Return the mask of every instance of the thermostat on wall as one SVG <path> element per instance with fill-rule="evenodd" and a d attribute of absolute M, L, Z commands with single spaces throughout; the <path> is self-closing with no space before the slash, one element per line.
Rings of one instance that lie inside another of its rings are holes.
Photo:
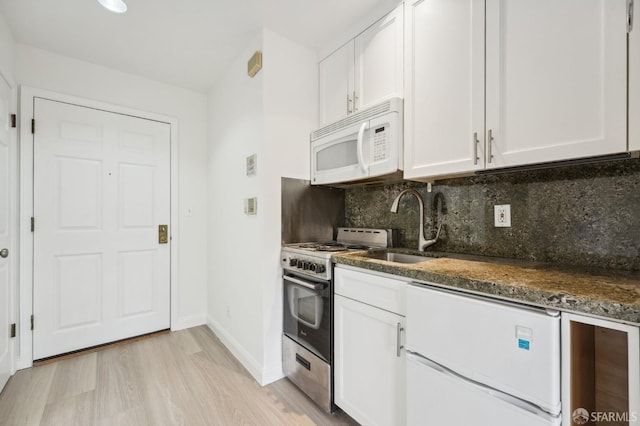
<path fill-rule="evenodd" d="M 248 215 L 255 215 L 257 212 L 257 197 L 252 197 L 254 198 L 248 198 L 244 199 L 244 213 Z"/>
<path fill-rule="evenodd" d="M 254 154 L 253 155 L 246 157 L 246 175 L 248 176 L 252 176 L 257 174 L 257 156 L 258 155 Z"/>

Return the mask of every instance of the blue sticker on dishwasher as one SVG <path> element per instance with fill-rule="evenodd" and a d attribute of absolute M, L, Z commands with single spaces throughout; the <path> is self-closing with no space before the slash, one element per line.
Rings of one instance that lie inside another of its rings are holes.
<path fill-rule="evenodd" d="M 530 350 L 530 341 L 522 339 L 518 339 L 518 347 L 521 349 Z"/>

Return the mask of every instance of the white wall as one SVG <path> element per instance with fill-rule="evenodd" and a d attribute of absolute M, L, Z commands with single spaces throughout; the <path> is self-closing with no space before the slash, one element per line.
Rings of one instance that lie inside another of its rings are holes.
<path fill-rule="evenodd" d="M 15 55 L 15 74 L 19 84 L 160 114 L 177 117 L 179 124 L 178 154 L 179 158 L 179 201 L 180 215 L 179 219 L 178 318 L 172 318 L 173 328 L 182 328 L 204 323 L 206 316 L 206 252 L 207 248 L 206 233 L 207 222 L 206 185 L 206 120 L 207 98 L 204 94 L 168 85 L 28 46 L 17 44 Z M 193 212 L 191 218 L 186 215 L 188 208 Z"/>
<path fill-rule="evenodd" d="M 265 173 L 264 152 L 263 71 L 253 78 L 247 77 L 247 60 L 257 50 L 262 50 L 262 35 L 257 35 L 244 52 L 240 54 L 216 84 L 209 94 L 209 144 L 208 159 L 209 163 L 208 190 L 209 209 L 208 298 L 207 323 L 258 381 L 262 373 L 262 325 L 261 288 L 262 272 L 260 267 L 262 234 L 265 226 L 263 210 L 267 202 L 262 195 L 260 182 Z M 253 216 L 243 214 L 243 199 L 258 196 L 258 214 Z M 257 153 L 257 176 L 249 177 L 245 173 L 246 157 Z"/>
<path fill-rule="evenodd" d="M 210 93 L 209 114 L 209 247 L 208 324 L 262 385 L 281 378 L 282 288 L 279 256 L 281 241 L 281 177 L 309 178 L 309 132 L 316 126 L 317 108 L 317 56 L 314 52 L 265 29 L 240 55 Z M 263 51 L 263 70 L 252 79 L 247 76 L 247 61 L 256 49 Z M 258 196 L 258 214 L 253 217 L 243 214 L 243 198 Z M 257 176 L 249 177 L 245 175 L 246 156 L 257 153 Z"/>
<path fill-rule="evenodd" d="M 15 44 L 13 36 L 9 29 L 4 16 L 0 13 L 0 73 L 12 87 L 15 80 L 14 75 L 14 52 Z"/>

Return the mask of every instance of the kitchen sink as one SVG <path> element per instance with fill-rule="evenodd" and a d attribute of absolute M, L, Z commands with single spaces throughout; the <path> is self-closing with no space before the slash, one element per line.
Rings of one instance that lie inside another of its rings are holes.
<path fill-rule="evenodd" d="M 407 264 L 419 263 L 422 262 L 435 259 L 434 257 L 429 257 L 425 256 L 394 252 L 380 251 L 370 251 L 363 255 L 364 257 L 398 263 Z"/>

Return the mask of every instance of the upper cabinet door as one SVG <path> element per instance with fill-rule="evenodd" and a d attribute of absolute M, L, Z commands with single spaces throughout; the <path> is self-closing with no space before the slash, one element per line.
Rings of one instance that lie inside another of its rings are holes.
<path fill-rule="evenodd" d="M 380 103 L 392 97 L 403 97 L 403 8 L 401 4 L 390 13 L 319 63 L 319 122 L 320 127 L 344 118 L 348 115 Z"/>
<path fill-rule="evenodd" d="M 484 58 L 485 0 L 413 0 L 405 2 L 405 86 L 405 140 L 404 178 L 415 179 L 473 171 L 484 167 Z"/>
<path fill-rule="evenodd" d="M 486 156 L 486 168 L 513 166 L 623 152 L 627 150 L 626 126 L 627 106 L 627 49 L 626 0 L 486 0 L 487 9 L 486 56 Z"/>
<path fill-rule="evenodd" d="M 319 63 L 319 83 L 320 127 L 343 118 L 353 111 L 354 107 L 353 101 L 354 73 L 354 42 L 352 40 Z"/>
<path fill-rule="evenodd" d="M 402 97 L 403 93 L 403 10 L 402 5 L 360 34 L 355 40 L 355 110 L 362 110 L 395 96 Z"/>

